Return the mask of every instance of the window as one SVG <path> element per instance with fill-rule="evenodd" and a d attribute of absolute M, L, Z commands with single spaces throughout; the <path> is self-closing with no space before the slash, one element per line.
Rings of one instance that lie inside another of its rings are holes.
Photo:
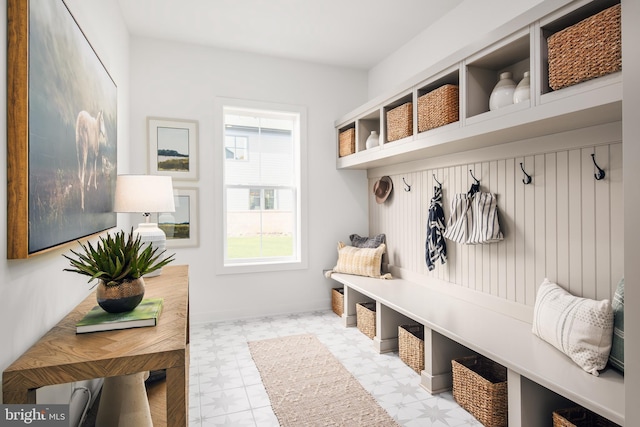
<path fill-rule="evenodd" d="M 247 137 L 230 135 L 225 135 L 225 158 L 233 160 L 248 160 L 247 155 Z"/>
<path fill-rule="evenodd" d="M 275 209 L 275 189 L 266 189 L 262 190 L 258 189 L 251 189 L 249 193 L 249 209 L 252 210 L 262 209 L 267 210 L 271 210 Z"/>
<path fill-rule="evenodd" d="M 224 153 L 223 157 L 222 214 L 222 270 L 236 271 L 240 268 L 257 271 L 274 269 L 303 268 L 303 210 L 303 183 L 302 166 L 305 152 L 302 139 L 305 111 L 298 107 L 273 105 L 236 100 L 223 100 L 219 109 L 222 121 Z"/>

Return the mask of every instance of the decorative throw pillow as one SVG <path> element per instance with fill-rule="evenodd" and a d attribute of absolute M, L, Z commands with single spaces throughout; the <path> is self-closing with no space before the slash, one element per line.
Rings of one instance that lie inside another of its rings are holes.
<path fill-rule="evenodd" d="M 353 246 L 347 246 L 342 242 L 338 242 L 338 260 L 336 266 L 325 274 L 326 277 L 330 277 L 332 273 L 342 273 L 386 279 L 391 278 L 391 274 L 381 274 L 381 266 L 382 256 L 386 249 L 386 245 L 382 244 L 376 248 L 357 248 Z"/>
<path fill-rule="evenodd" d="M 614 324 L 612 346 L 609 358 L 609 363 L 615 368 L 624 373 L 624 277 L 619 282 L 613 298 L 612 305 L 614 316 Z"/>
<path fill-rule="evenodd" d="M 352 234 L 349 236 L 352 246 L 359 248 L 376 248 L 385 243 L 385 234 L 379 234 L 373 237 L 362 237 L 357 234 Z"/>
<path fill-rule="evenodd" d="M 606 365 L 611 348 L 613 328 L 613 311 L 609 300 L 598 301 L 574 296 L 569 293 L 556 284 L 545 279 L 538 289 L 535 304 L 532 331 L 535 335 L 548 342 L 571 358 L 574 362 L 593 375 L 598 376 L 598 370 L 603 369 Z"/>

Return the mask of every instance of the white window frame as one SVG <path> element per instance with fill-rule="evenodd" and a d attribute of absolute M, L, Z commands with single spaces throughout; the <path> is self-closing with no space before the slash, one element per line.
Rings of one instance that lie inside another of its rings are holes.
<path fill-rule="evenodd" d="M 214 189 L 215 229 L 214 250 L 216 274 L 234 274 L 275 271 L 306 269 L 308 265 L 308 250 L 307 246 L 308 236 L 307 225 L 308 221 L 307 198 L 307 115 L 306 108 L 302 106 L 230 98 L 216 97 L 214 103 L 214 162 L 215 166 L 214 171 L 216 184 Z M 298 150 L 299 161 L 297 165 L 298 187 L 296 198 L 298 211 L 296 245 L 294 256 L 287 260 L 275 260 L 261 259 L 257 261 L 249 261 L 245 260 L 231 263 L 226 262 L 225 257 L 226 235 L 225 176 L 225 144 L 224 111 L 225 107 L 230 107 L 282 112 L 287 113 L 295 113 L 299 115 L 299 142 L 296 146 Z"/>

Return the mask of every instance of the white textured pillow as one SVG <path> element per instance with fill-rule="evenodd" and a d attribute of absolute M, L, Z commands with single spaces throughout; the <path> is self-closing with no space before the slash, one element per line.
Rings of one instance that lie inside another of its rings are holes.
<path fill-rule="evenodd" d="M 325 274 L 326 277 L 330 277 L 331 273 L 342 273 L 386 279 L 391 278 L 391 274 L 381 274 L 381 266 L 382 256 L 386 249 L 386 244 L 381 244 L 376 248 L 358 248 L 346 245 L 342 242 L 338 242 L 338 260 L 336 266 Z"/>
<path fill-rule="evenodd" d="M 545 279 L 538 289 L 535 304 L 532 332 L 570 357 L 574 362 L 593 375 L 598 376 L 598 370 L 603 369 L 606 365 L 611 348 L 613 328 L 613 310 L 609 300 L 598 301 L 574 296 L 569 293 L 556 284 Z"/>

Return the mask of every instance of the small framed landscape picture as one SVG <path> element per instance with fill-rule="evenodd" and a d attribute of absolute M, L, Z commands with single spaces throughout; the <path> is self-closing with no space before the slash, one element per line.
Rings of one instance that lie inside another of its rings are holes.
<path fill-rule="evenodd" d="M 174 187 L 174 194 L 175 212 L 157 213 L 157 219 L 158 227 L 164 231 L 166 235 L 166 248 L 172 248 L 193 247 L 198 246 L 198 199 L 198 188 L 190 188 Z"/>
<path fill-rule="evenodd" d="M 149 152 L 149 174 L 168 175 L 178 180 L 197 180 L 198 176 L 197 165 L 197 151 L 198 125 L 196 121 L 172 119 L 154 118 L 147 118 L 148 126 Z"/>

